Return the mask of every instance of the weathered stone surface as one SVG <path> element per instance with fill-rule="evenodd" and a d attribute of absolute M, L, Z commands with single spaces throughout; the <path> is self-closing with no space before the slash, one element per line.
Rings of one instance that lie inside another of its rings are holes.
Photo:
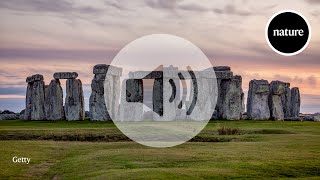
<path fill-rule="evenodd" d="M 63 120 L 65 117 L 63 103 L 63 91 L 59 80 L 51 80 L 51 81 L 48 87 L 46 88 L 45 105 L 46 119 L 49 120 Z"/>
<path fill-rule="evenodd" d="M 76 72 L 56 72 L 55 74 L 54 72 L 54 76 L 53 74 L 54 79 L 76 79 L 78 77 L 78 73 Z"/>
<path fill-rule="evenodd" d="M 104 81 L 102 80 L 98 81 L 94 80 L 93 79 L 91 84 L 92 92 L 89 100 L 90 116 L 90 120 L 99 121 L 104 121 L 111 120 L 111 118 L 108 113 L 107 110 L 104 97 Z"/>
<path fill-rule="evenodd" d="M 278 95 L 269 95 L 269 100 L 270 116 L 272 120 L 284 120 L 284 116 L 282 104 L 281 99 L 282 98 Z"/>
<path fill-rule="evenodd" d="M 19 118 L 20 117 L 16 114 L 0 114 L 0 120 L 15 120 Z"/>
<path fill-rule="evenodd" d="M 191 87 L 190 91 L 190 95 L 189 100 L 185 102 L 187 113 L 187 119 L 196 120 L 198 121 L 207 120 L 213 117 L 213 113 L 215 108 L 214 103 L 215 105 L 217 101 L 218 89 L 215 85 L 215 80 L 208 78 L 199 78 L 195 81 L 190 83 Z M 197 84 L 198 88 L 196 89 L 194 85 Z M 194 107 L 192 112 L 189 110 L 193 107 L 192 106 Z M 196 97 L 196 91 L 198 95 Z M 210 95 L 208 97 L 208 94 L 212 94 Z"/>
<path fill-rule="evenodd" d="M 28 83 L 26 93 L 26 108 L 24 118 L 26 120 L 31 120 L 32 104 L 32 84 L 30 83 Z"/>
<path fill-rule="evenodd" d="M 77 79 L 68 79 L 66 85 L 66 90 L 65 107 L 65 112 L 66 120 L 83 120 L 85 115 L 84 112 L 84 100 L 83 93 L 82 84 L 81 80 Z"/>
<path fill-rule="evenodd" d="M 251 80 L 249 84 L 249 89 L 247 101 L 247 111 L 248 119 L 255 120 L 268 120 L 270 117 L 270 110 L 268 105 L 269 85 L 268 81 L 266 80 Z"/>
<path fill-rule="evenodd" d="M 23 109 L 19 114 L 18 116 L 20 120 L 25 120 L 25 109 Z"/>
<path fill-rule="evenodd" d="M 93 74 L 107 74 L 108 72 L 108 75 L 117 76 L 121 76 L 122 74 L 122 68 L 117 67 L 109 65 L 103 64 L 98 64 L 94 66 L 93 70 Z"/>
<path fill-rule="evenodd" d="M 213 71 L 231 71 L 231 68 L 228 66 L 216 66 L 212 68 L 215 70 Z"/>
<path fill-rule="evenodd" d="M 106 102 L 106 106 L 110 117 L 112 120 L 118 113 L 119 102 L 120 94 L 120 77 L 118 76 L 108 76 L 110 75 L 106 76 L 106 79 L 104 83 L 104 98 Z"/>
<path fill-rule="evenodd" d="M 285 91 L 286 83 L 279 81 L 272 81 L 270 84 L 269 98 L 268 100 L 270 112 L 270 116 L 272 120 L 284 120 L 284 115 L 282 102 L 281 97 L 284 93 Z"/>
<path fill-rule="evenodd" d="M 303 121 L 315 121 L 315 116 L 309 115 L 308 116 L 304 116 L 302 117 Z M 299 116 L 299 118 L 300 118 L 300 117 Z"/>
<path fill-rule="evenodd" d="M 204 78 L 216 78 L 220 80 L 227 79 L 231 79 L 233 77 L 233 73 L 230 68 L 231 67 L 223 66 L 219 66 L 217 67 L 213 67 L 215 73 L 215 77 L 214 75 L 213 77 L 212 68 L 209 68 L 199 72 L 196 72 L 194 73 L 196 74 L 198 73 L 198 76 Z"/>
<path fill-rule="evenodd" d="M 303 121 L 303 118 L 301 117 L 288 117 L 284 118 L 284 121 Z"/>
<path fill-rule="evenodd" d="M 241 120 L 248 120 L 248 116 L 245 112 L 243 115 L 242 113 Z"/>
<path fill-rule="evenodd" d="M 138 121 L 142 120 L 143 116 L 143 103 L 139 102 L 140 101 L 134 102 L 127 102 L 127 96 L 126 89 L 127 91 L 128 87 L 126 87 L 126 81 L 125 79 L 122 83 L 121 98 L 120 114 L 120 118 L 116 118 L 116 120 L 123 121 Z M 138 82 L 137 86 L 142 86 L 142 87 L 138 87 L 135 85 L 132 87 L 136 87 L 135 91 L 138 91 L 142 90 L 143 88 L 142 84 L 143 86 L 142 80 L 136 82 Z M 133 94 L 140 94 L 140 92 L 136 92 Z M 133 92 L 134 91 L 131 87 L 131 92 Z"/>
<path fill-rule="evenodd" d="M 215 67 L 211 67 L 204 70 L 205 71 L 214 69 L 212 70 L 216 71 L 231 71 L 231 68 L 228 66 L 213 66 Z"/>
<path fill-rule="evenodd" d="M 291 117 L 291 96 L 290 83 L 286 83 L 284 92 L 281 96 L 281 101 L 282 101 L 284 116 L 286 118 Z"/>
<path fill-rule="evenodd" d="M 221 87 L 223 92 L 222 93 L 222 105 L 220 113 L 221 113 L 221 117 L 224 119 L 233 120 L 239 120 L 241 119 L 242 111 L 242 84 L 242 80 L 241 76 L 234 76 L 231 80 L 227 81 L 222 81 Z"/>
<path fill-rule="evenodd" d="M 136 71 L 134 72 L 129 72 L 129 78 L 132 79 L 152 79 L 163 78 L 164 76 L 163 71 L 150 71 L 152 72 L 148 71 Z"/>
<path fill-rule="evenodd" d="M 281 81 L 272 81 L 270 84 L 270 94 L 277 95 L 282 95 L 285 91 L 286 83 L 285 83 Z"/>
<path fill-rule="evenodd" d="M 93 72 L 95 74 L 91 85 L 92 91 L 89 102 L 90 114 L 90 119 L 96 121 L 105 121 L 112 120 L 118 113 L 120 93 L 120 76 L 118 76 L 122 74 L 122 68 L 120 68 L 103 64 L 99 64 L 94 67 Z"/>
<path fill-rule="evenodd" d="M 85 111 L 85 118 L 90 118 L 90 112 L 89 111 Z"/>
<path fill-rule="evenodd" d="M 294 117 L 299 117 L 300 109 L 300 105 L 301 101 L 300 96 L 299 88 L 295 87 L 291 89 L 291 116 Z"/>
<path fill-rule="evenodd" d="M 35 75 L 30 76 L 26 78 L 26 82 L 29 83 L 31 83 L 37 81 L 43 81 L 44 80 L 43 75 L 39 74 L 35 74 Z"/>
<path fill-rule="evenodd" d="M 44 120 L 46 119 L 45 114 L 45 88 L 44 81 L 36 81 L 32 83 L 31 98 L 31 120 Z"/>

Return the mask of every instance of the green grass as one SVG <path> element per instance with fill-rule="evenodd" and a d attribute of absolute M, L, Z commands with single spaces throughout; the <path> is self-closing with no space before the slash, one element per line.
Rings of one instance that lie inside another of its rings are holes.
<path fill-rule="evenodd" d="M 320 123 L 314 122 L 287 122 L 265 121 L 211 121 L 200 134 L 190 142 L 171 148 L 162 148 L 162 149 L 146 147 L 126 139 L 120 142 L 113 142 L 108 137 L 122 137 L 121 132 L 111 123 L 92 122 L 86 121 L 81 122 L 11 121 L 0 121 L 0 179 L 14 178 L 19 180 L 28 178 L 35 179 L 134 179 L 196 179 L 227 178 L 247 178 L 266 179 L 275 178 L 285 179 L 289 178 L 310 179 L 320 179 Z M 17 140 L 22 137 L 28 137 L 34 135 L 41 137 L 70 137 L 85 136 L 94 137 L 100 135 L 107 137 L 99 142 L 89 142 L 85 139 L 77 139 L 25 140 Z M 218 129 L 223 127 L 236 128 L 240 130 L 240 135 L 218 135 Z M 31 157 L 31 165 L 12 163 L 12 156 Z M 218 139 L 223 140 L 210 142 L 208 139 Z M 2 140 L 8 137 L 13 137 L 13 140 Z"/>

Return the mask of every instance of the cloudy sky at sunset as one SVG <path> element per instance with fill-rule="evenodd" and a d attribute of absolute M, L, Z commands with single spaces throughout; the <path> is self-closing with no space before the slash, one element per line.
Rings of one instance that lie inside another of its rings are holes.
<path fill-rule="evenodd" d="M 9 109 L 17 112 L 25 108 L 25 91 L 26 87 L 25 78 L 33 74 L 43 74 L 48 85 L 54 72 L 63 71 L 77 71 L 84 86 L 86 105 L 88 110 L 88 101 L 91 91 L 90 84 L 93 77 L 92 68 L 95 64 L 110 63 L 119 50 L 128 43 L 140 37 L 151 34 L 160 33 L 172 34 L 185 38 L 199 47 L 208 57 L 214 65 L 226 65 L 231 67 L 234 73 L 243 76 L 243 88 L 247 93 L 249 80 L 254 79 L 279 80 L 290 82 L 292 87 L 299 86 L 302 99 L 302 112 L 309 113 L 320 112 L 320 0 L 270 0 L 266 1 L 246 0 L 212 0 L 139 0 L 135 1 L 129 0 L 37 0 L 9 0 L 0 2 L 0 110 Z M 285 9 L 291 9 L 301 12 L 308 20 L 312 29 L 312 36 L 308 47 L 301 54 L 290 57 L 281 56 L 272 51 L 265 39 L 265 26 L 270 17 L 276 12 Z"/>

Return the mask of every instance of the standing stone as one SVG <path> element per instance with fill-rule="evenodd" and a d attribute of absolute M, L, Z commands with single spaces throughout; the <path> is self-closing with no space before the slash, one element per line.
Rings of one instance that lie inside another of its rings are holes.
<path fill-rule="evenodd" d="M 38 74 L 27 77 L 26 82 L 28 83 L 26 95 L 26 104 L 25 119 L 28 120 L 45 120 L 45 85 L 43 80 L 43 76 L 39 74 Z"/>
<path fill-rule="evenodd" d="M 284 94 L 286 85 L 284 82 L 278 81 L 272 81 L 270 84 L 269 96 L 269 100 L 268 100 L 270 112 L 271 119 L 276 120 L 284 120 L 284 113 L 283 108 L 284 110 L 282 103 L 281 96 Z"/>
<path fill-rule="evenodd" d="M 249 89 L 247 101 L 247 111 L 248 119 L 255 120 L 268 120 L 270 117 L 270 112 L 268 104 L 269 86 L 269 84 L 267 80 L 251 80 L 249 84 Z"/>
<path fill-rule="evenodd" d="M 221 95 L 222 105 L 222 117 L 223 119 L 232 120 L 239 120 L 241 119 L 242 111 L 242 84 L 242 80 L 241 76 L 233 76 L 231 80 L 227 81 L 222 81 L 221 87 L 222 93 L 221 91 L 222 97 Z"/>
<path fill-rule="evenodd" d="M 299 117 L 300 109 L 300 105 L 301 101 L 300 96 L 299 88 L 295 87 L 291 89 L 291 113 L 292 117 Z"/>
<path fill-rule="evenodd" d="M 212 119 L 220 118 L 224 118 L 224 109 L 223 105 L 225 101 L 225 91 L 226 85 L 224 84 L 229 84 L 229 80 L 230 82 L 233 76 L 233 72 L 232 72 L 230 67 L 226 66 L 216 66 L 218 67 L 213 67 L 214 71 L 215 71 L 216 75 L 218 90 L 218 94 L 215 113 L 212 117 Z"/>
<path fill-rule="evenodd" d="M 45 120 L 45 88 L 44 81 L 37 81 L 33 83 L 32 92 L 32 105 L 31 120 Z"/>
<path fill-rule="evenodd" d="M 99 121 L 105 121 L 112 120 L 118 113 L 119 102 L 120 94 L 120 77 L 122 73 L 122 69 L 117 67 L 104 64 L 99 64 L 94 66 L 93 70 L 94 76 L 91 86 L 92 92 L 90 96 L 89 104 L 90 112 L 90 120 Z"/>
<path fill-rule="evenodd" d="M 33 87 L 32 89 L 33 84 L 29 83 L 28 82 L 26 93 L 26 108 L 24 118 L 26 120 L 31 120 L 32 106 L 32 91 Z"/>
<path fill-rule="evenodd" d="M 142 120 L 143 116 L 143 102 L 142 104 L 143 96 L 143 80 L 141 79 L 127 79 L 122 82 L 121 98 L 120 115 L 120 119 L 117 118 L 117 120 L 124 121 L 138 121 Z"/>
<path fill-rule="evenodd" d="M 90 114 L 90 120 L 101 121 L 111 120 L 111 118 L 108 113 L 107 110 L 104 97 L 104 89 L 105 75 L 102 77 L 97 77 L 100 75 L 95 75 L 95 77 L 92 81 L 91 86 L 92 92 L 90 96 L 89 102 Z"/>
<path fill-rule="evenodd" d="M 281 99 L 283 107 L 284 117 L 286 118 L 291 117 L 291 96 L 290 83 L 285 83 L 285 88 L 284 93 L 281 95 Z"/>
<path fill-rule="evenodd" d="M 65 108 L 65 112 L 66 120 L 84 120 L 85 115 L 84 106 L 84 101 L 82 85 L 81 80 L 77 79 L 68 79 L 66 83 L 66 89 Z"/>
<path fill-rule="evenodd" d="M 46 119 L 49 120 L 63 120 L 65 116 L 64 114 L 63 101 L 63 91 L 59 80 L 51 80 L 50 85 L 46 88 L 45 105 Z"/>

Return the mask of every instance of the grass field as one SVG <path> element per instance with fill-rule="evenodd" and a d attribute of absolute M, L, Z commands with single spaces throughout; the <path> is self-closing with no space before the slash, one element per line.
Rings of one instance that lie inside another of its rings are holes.
<path fill-rule="evenodd" d="M 0 121 L 0 179 L 14 178 L 21 179 L 31 178 L 36 179 L 138 179 L 146 178 L 151 179 L 199 179 L 222 178 L 253 178 L 262 179 L 279 178 L 320 179 L 320 123 L 314 122 L 285 122 L 263 121 L 211 121 L 202 132 L 190 142 L 171 148 L 152 148 L 143 146 L 129 140 L 111 123 L 91 122 L 87 121 L 79 122 L 13 121 Z M 217 130 L 222 127 L 239 128 L 240 135 L 218 135 Z M 16 164 L 12 162 L 12 156 L 28 157 L 32 159 L 30 164 Z"/>

